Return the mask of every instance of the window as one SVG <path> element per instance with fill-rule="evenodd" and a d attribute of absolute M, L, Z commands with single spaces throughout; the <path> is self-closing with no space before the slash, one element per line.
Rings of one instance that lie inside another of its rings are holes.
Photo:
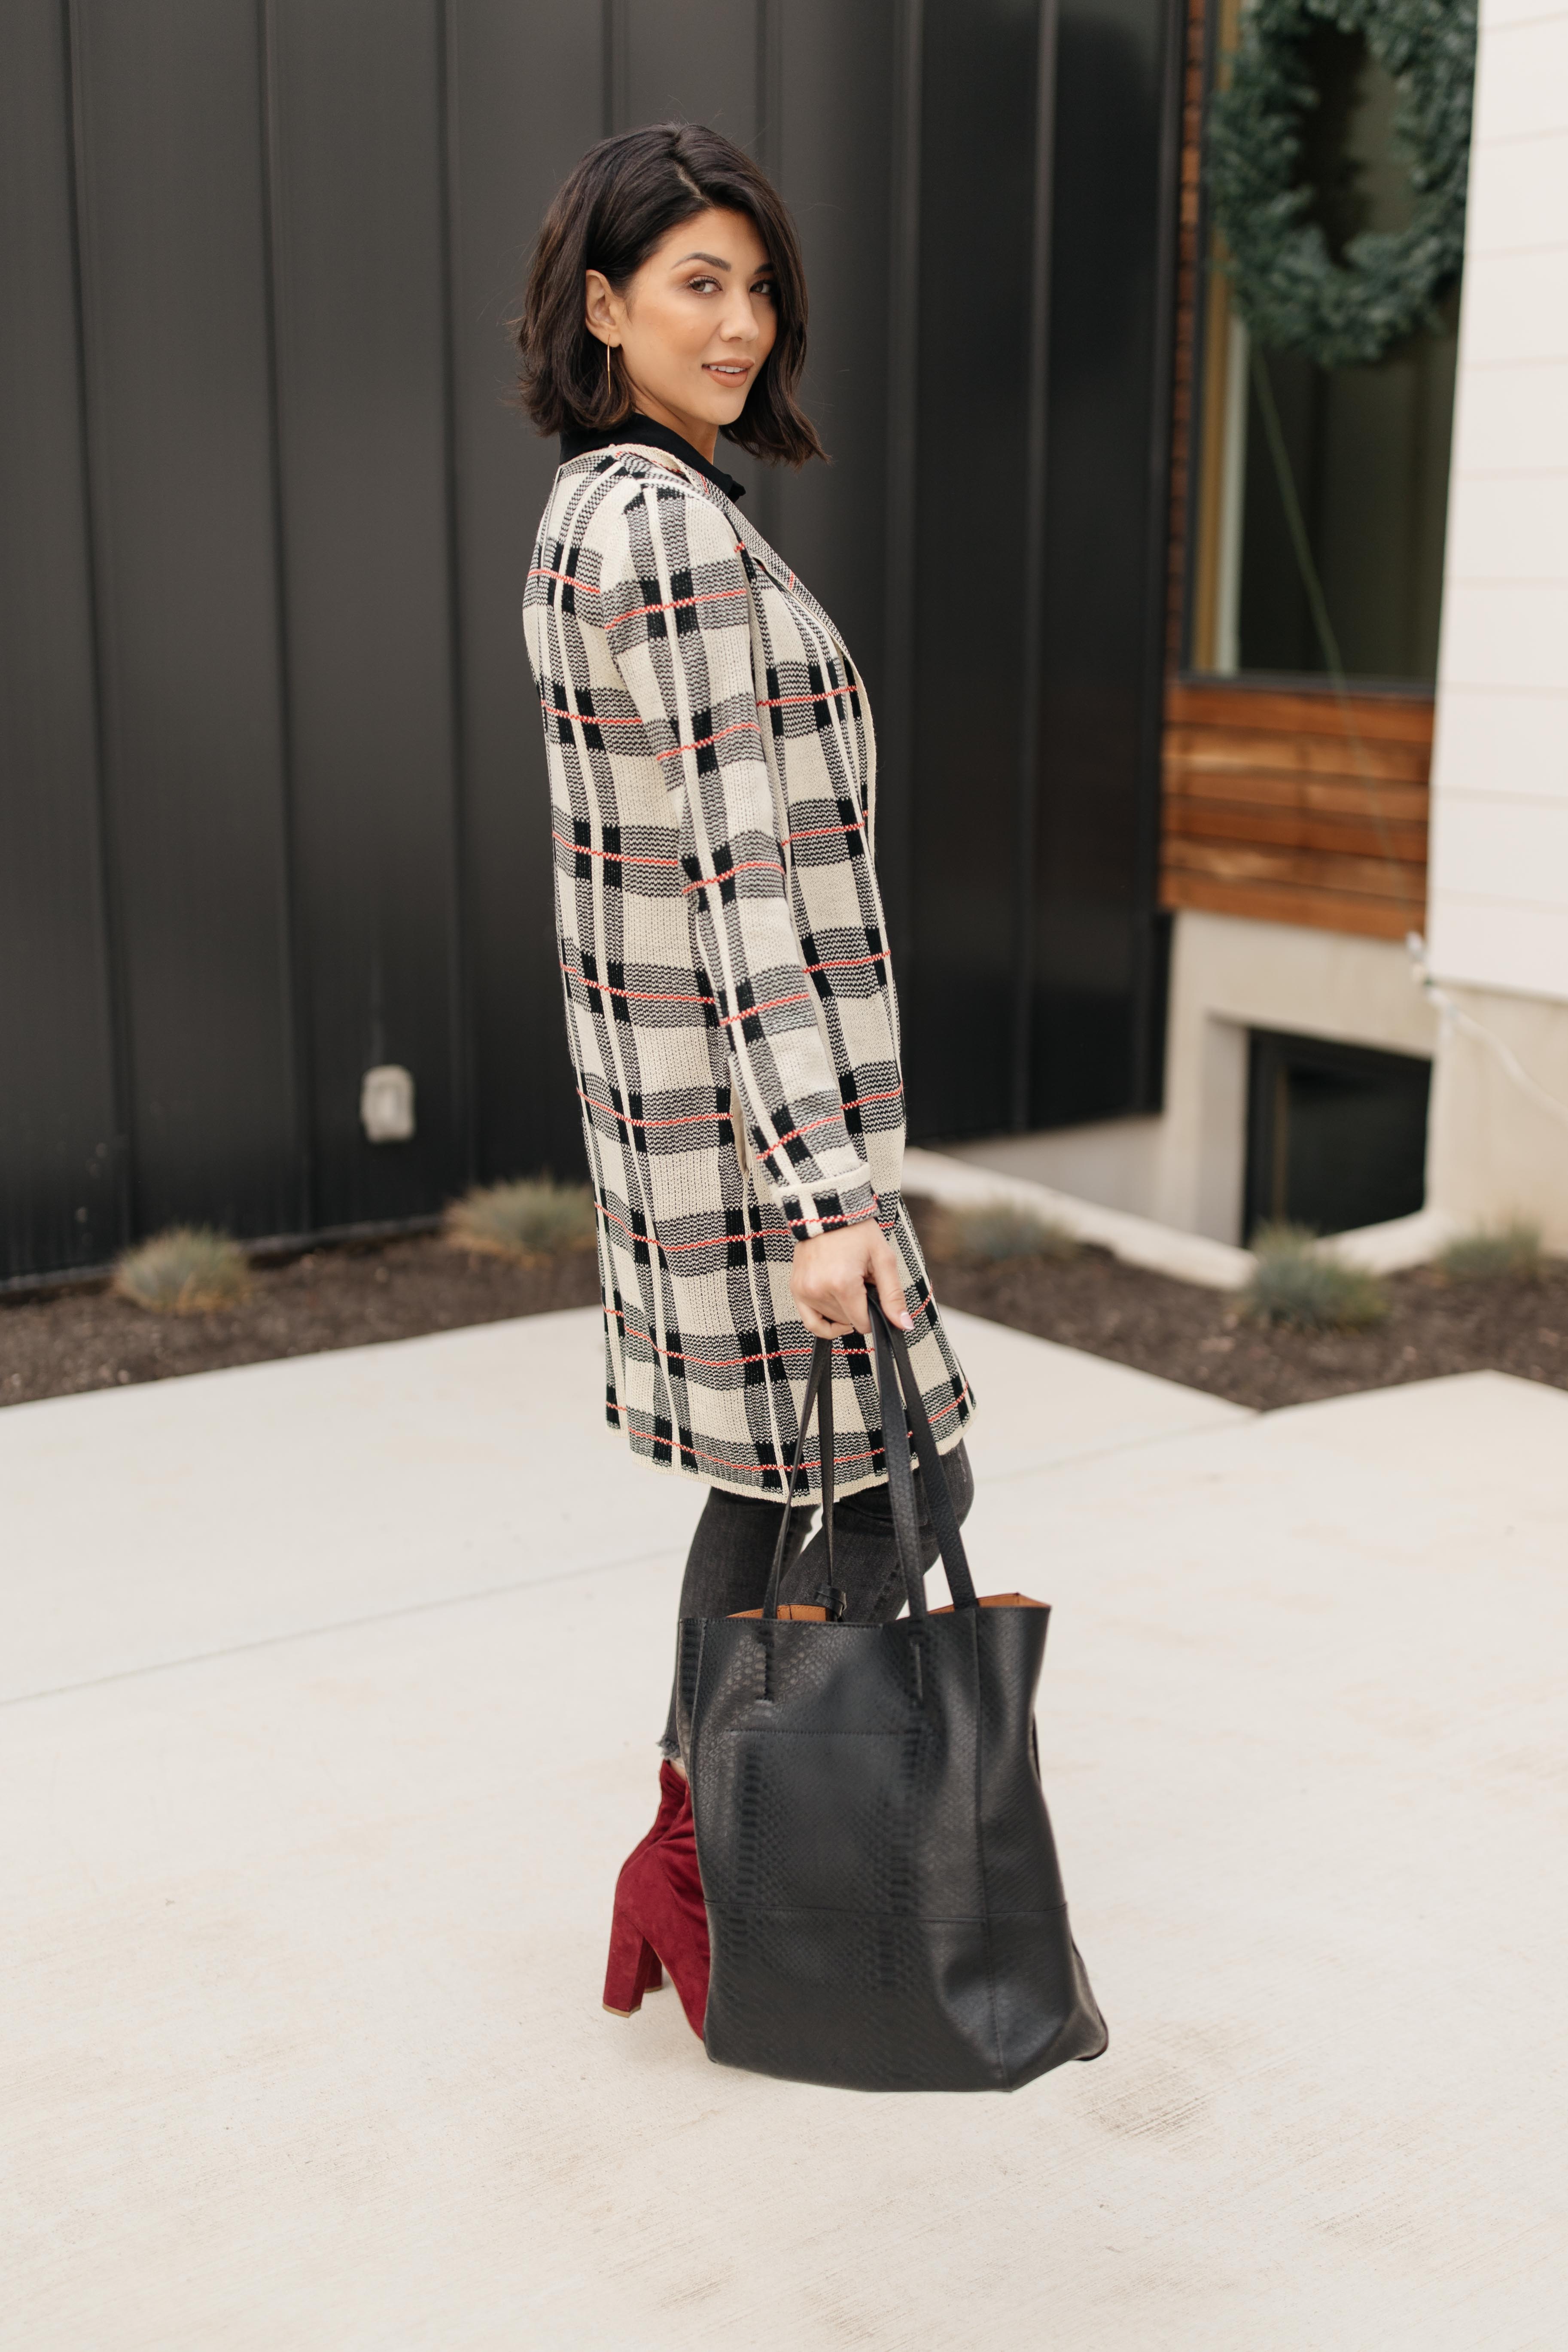
<path fill-rule="evenodd" d="M 1324 370 L 1300 353 L 1256 349 L 1233 310 L 1218 256 L 1211 256 L 1202 324 L 1201 422 L 1185 663 L 1196 673 L 1323 675 L 1331 667 L 1291 529 L 1281 469 L 1288 473 L 1344 674 L 1367 680 L 1432 682 L 1436 669 L 1456 359 L 1457 292 L 1447 302 L 1440 332 L 1421 332 L 1373 366 Z M 1391 142 L 1396 87 L 1357 35 L 1323 22 L 1309 42 L 1306 61 L 1321 98 L 1302 169 L 1332 254 L 1364 229 L 1398 231 L 1411 217 L 1405 165 Z M 1217 46 L 1222 52 L 1236 42 L 1236 0 L 1221 7 Z"/>
<path fill-rule="evenodd" d="M 1250 1033 L 1245 1232 L 1249 1238 L 1259 1223 L 1290 1221 L 1324 1234 L 1347 1231 L 1415 1213 L 1424 1205 L 1427 1111 L 1431 1066 L 1426 1059 L 1256 1029 Z"/>

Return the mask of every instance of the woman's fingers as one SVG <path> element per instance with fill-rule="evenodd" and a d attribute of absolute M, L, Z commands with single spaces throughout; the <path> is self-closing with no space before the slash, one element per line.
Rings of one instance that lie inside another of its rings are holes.
<path fill-rule="evenodd" d="M 802 1318 L 809 1334 L 816 1338 L 836 1339 L 846 1336 L 854 1327 L 845 1322 L 826 1318 L 814 1309 L 801 1305 Z"/>
<path fill-rule="evenodd" d="M 837 1338 L 850 1330 L 869 1331 L 870 1318 L 865 1293 L 868 1283 L 875 1286 L 885 1314 L 902 1329 L 912 1329 L 912 1318 L 906 1309 L 901 1279 L 894 1253 L 875 1224 L 865 1223 L 797 1243 L 790 1286 L 808 1330 L 816 1337 Z"/>
<path fill-rule="evenodd" d="M 858 1298 L 842 1297 L 837 1287 L 824 1281 L 818 1280 L 809 1285 L 793 1284 L 795 1298 L 808 1329 L 816 1337 L 838 1338 L 857 1327 L 846 1310 L 849 1303 L 859 1303 L 863 1313 L 863 1285 L 859 1286 Z"/>
<path fill-rule="evenodd" d="M 870 1273 L 885 1316 L 896 1327 L 906 1331 L 913 1328 L 913 1318 L 907 1309 L 902 1281 L 895 1255 L 888 1243 L 879 1234 Z"/>
<path fill-rule="evenodd" d="M 866 1268 L 858 1255 L 845 1266 L 829 1260 L 821 1264 L 808 1259 L 803 1266 L 799 1244 L 791 1287 L 808 1328 L 816 1336 L 837 1337 L 851 1329 L 869 1330 L 869 1316 L 865 1302 Z"/>

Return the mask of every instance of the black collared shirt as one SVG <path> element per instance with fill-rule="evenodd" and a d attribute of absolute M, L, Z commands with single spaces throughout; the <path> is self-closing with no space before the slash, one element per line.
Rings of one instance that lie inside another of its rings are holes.
<path fill-rule="evenodd" d="M 746 495 L 742 484 L 702 457 L 689 443 L 667 425 L 636 413 L 613 427 L 573 429 L 562 434 L 560 443 L 562 464 L 598 449 L 626 444 L 647 446 L 665 451 L 702 476 L 731 499 L 738 502 Z"/>

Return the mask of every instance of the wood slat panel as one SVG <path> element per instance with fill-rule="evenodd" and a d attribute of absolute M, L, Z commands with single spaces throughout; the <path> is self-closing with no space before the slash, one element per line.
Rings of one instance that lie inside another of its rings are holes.
<path fill-rule="evenodd" d="M 1176 801 L 1167 809 L 1166 824 L 1171 837 L 1222 842 L 1267 844 L 1319 850 L 1408 866 L 1424 876 L 1426 853 L 1426 823 L 1377 823 L 1365 815 L 1323 815 L 1315 813 Z"/>
<path fill-rule="evenodd" d="M 1346 714 L 1336 697 L 1327 690 L 1307 693 L 1221 682 L 1196 684 L 1172 682 L 1166 688 L 1167 724 L 1308 733 L 1342 739 L 1346 736 Z M 1401 741 L 1431 745 L 1434 709 L 1430 694 L 1347 697 L 1348 712 L 1356 733 L 1364 740 Z"/>
<path fill-rule="evenodd" d="M 1173 808 L 1185 803 L 1214 804 L 1242 808 L 1287 808 L 1328 814 L 1343 814 L 1393 822 L 1426 824 L 1429 814 L 1429 788 L 1424 783 L 1397 783 L 1258 772 L 1254 771 L 1210 770 L 1167 766 L 1165 780 L 1166 801 Z"/>
<path fill-rule="evenodd" d="M 1166 870 L 1197 872 L 1219 881 L 1279 883 L 1294 887 L 1321 888 L 1340 896 L 1372 897 L 1407 904 L 1413 922 L 1421 911 L 1424 876 L 1422 867 L 1394 866 L 1383 860 L 1257 845 L 1203 843 L 1175 837 L 1166 841 Z"/>
<path fill-rule="evenodd" d="M 1169 685 L 1165 705 L 1163 904 L 1395 939 L 1424 922 L 1432 709 L 1428 696 L 1352 696 L 1343 707 L 1332 695 L 1210 682 Z"/>
<path fill-rule="evenodd" d="M 1168 909 L 1202 911 L 1401 940 L 1414 928 L 1407 910 L 1390 901 L 1337 896 L 1322 890 L 1218 881 L 1205 876 L 1167 873 L 1162 887 L 1162 905 Z"/>
<path fill-rule="evenodd" d="M 1429 770 L 1430 750 L 1427 744 L 1331 738 L 1300 731 L 1279 732 L 1184 726 L 1167 728 L 1164 743 L 1167 764 L 1214 770 L 1235 768 L 1344 776 L 1395 782 L 1425 782 Z"/>

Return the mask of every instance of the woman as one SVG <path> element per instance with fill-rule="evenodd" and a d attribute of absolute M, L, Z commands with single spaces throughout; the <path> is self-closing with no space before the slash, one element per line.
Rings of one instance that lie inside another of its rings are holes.
<path fill-rule="evenodd" d="M 715 1617 L 761 1605 L 813 1338 L 843 1340 L 834 1358 L 836 1588 L 825 1587 L 826 1548 L 808 1505 L 792 1513 L 786 1596 L 873 1623 L 896 1615 L 904 1598 L 892 1532 L 866 1290 L 904 1332 L 960 1514 L 973 1496 L 963 1437 L 973 1400 L 942 1327 L 900 1189 L 904 1129 L 898 1016 L 874 869 L 875 748 L 863 685 L 830 619 L 740 512 L 742 488 L 714 462 L 719 432 L 758 458 L 797 466 L 825 453 L 794 396 L 805 357 L 805 289 L 795 229 L 778 195 L 742 151 L 709 128 L 668 124 L 610 139 L 586 155 L 559 192 L 542 229 L 519 331 L 523 402 L 541 432 L 561 434 L 562 461 L 533 551 L 523 618 L 546 730 L 566 1017 L 596 1202 L 606 1339 L 606 1417 L 641 1457 L 708 1485 L 683 1582 L 681 1617 Z M 667 1963 L 699 2031 L 707 1953 L 671 1706 L 656 1827 L 622 1874 L 606 2006 L 629 2013 Z M 937 1550 L 922 1505 L 927 1566 Z"/>

